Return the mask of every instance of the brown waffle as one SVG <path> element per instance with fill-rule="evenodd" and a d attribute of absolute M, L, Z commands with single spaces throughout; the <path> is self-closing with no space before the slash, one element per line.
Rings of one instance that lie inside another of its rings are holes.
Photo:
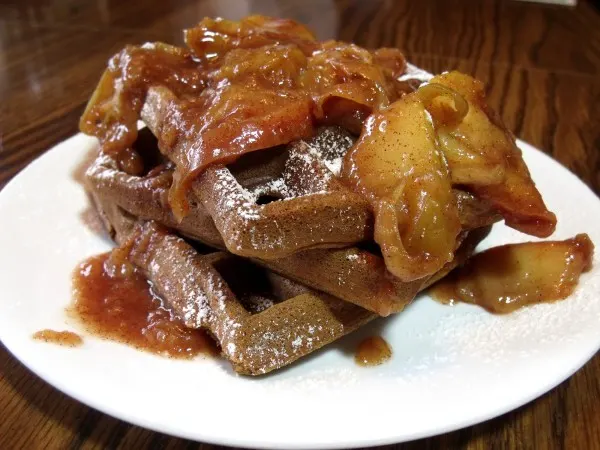
<path fill-rule="evenodd" d="M 313 139 L 297 141 L 284 148 L 278 148 L 246 155 L 230 166 L 217 165 L 209 166 L 198 178 L 192 187 L 196 197 L 212 218 L 228 250 L 238 255 L 265 259 L 281 258 L 306 249 L 344 247 L 371 239 L 373 218 L 366 200 L 348 188 L 338 179 L 342 158 L 355 141 L 349 133 L 338 127 L 323 127 Z M 200 138 L 186 130 L 195 130 L 194 124 L 179 128 L 181 134 L 173 137 L 173 127 L 166 126 L 176 110 L 186 107 L 165 87 L 154 87 L 149 90 L 141 115 L 161 146 L 193 146 Z M 491 210 L 478 202 L 477 215 L 467 211 L 461 216 L 467 220 L 463 227 L 469 229 L 493 222 Z M 466 207 L 477 203 L 472 195 L 467 202 L 459 202 Z M 283 201 L 273 201 L 263 204 L 265 199 Z M 467 194 L 461 192 L 462 197 L 467 198 Z M 477 224 L 470 223 L 473 218 Z"/>
<path fill-rule="evenodd" d="M 300 252 L 275 259 L 254 259 L 260 264 L 303 284 L 356 304 L 384 316 L 402 310 L 418 292 L 422 282 L 405 283 L 388 274 L 382 259 L 376 252 L 363 248 L 351 247 L 340 249 L 318 249 Z M 136 150 L 142 155 L 148 166 L 144 176 L 129 175 L 120 170 L 117 161 L 106 155 L 100 155 L 88 171 L 87 176 L 90 189 L 102 197 L 109 198 L 129 213 L 146 220 L 154 220 L 168 227 L 176 229 L 183 235 L 220 249 L 227 248 L 208 211 L 192 193 L 190 214 L 179 224 L 175 219 L 168 205 L 168 192 L 172 179 L 172 172 L 167 165 L 161 170 L 154 166 L 161 156 L 148 130 L 141 130 Z M 228 195 L 223 189 L 210 190 L 214 197 L 220 191 L 220 201 L 225 203 L 233 195 L 249 195 L 253 192 L 269 192 L 265 186 L 269 186 L 285 165 L 292 166 L 293 149 L 307 146 L 301 142 L 291 145 L 292 150 L 276 149 L 248 155 L 230 166 L 208 171 L 212 174 L 220 173 L 227 177 L 236 188 L 236 193 Z M 465 229 L 483 227 L 495 221 L 496 217 L 486 206 L 467 193 L 456 190 L 455 194 L 459 202 Z M 312 142 L 317 154 L 327 155 L 327 149 L 331 147 L 323 137 L 339 136 L 337 129 L 324 129 Z M 311 199 L 325 197 L 327 195 L 314 194 L 292 200 L 272 202 L 266 205 L 280 206 L 303 199 L 308 206 Z M 301 217 L 319 215 L 308 210 L 296 211 L 297 216 L 292 223 L 302 225 Z M 366 226 L 363 221 L 363 233 L 371 232 Z M 327 225 L 335 230 L 335 221 Z M 331 164 L 332 159 L 326 160 L 327 164 Z M 293 225 L 285 228 L 294 230 Z"/>
<path fill-rule="evenodd" d="M 229 251 L 242 256 L 272 259 L 292 254 L 300 250 L 319 247 L 341 247 L 367 239 L 372 233 L 371 217 L 366 200 L 341 184 L 330 170 L 331 165 L 342 157 L 353 143 L 351 136 L 341 129 L 325 130 L 311 140 L 295 142 L 286 149 L 276 149 L 269 155 L 249 155 L 237 163 L 234 171 L 222 165 L 212 165 L 200 175 L 193 188 L 198 198 L 212 217 Z M 195 129 L 192 123 L 176 137 L 172 137 L 172 128 L 165 126 L 174 111 L 186 107 L 165 87 L 151 87 L 148 92 L 142 112 L 142 118 L 163 146 L 167 142 L 175 142 L 175 146 L 191 146 L 200 138 L 189 131 Z M 286 201 L 261 204 L 265 197 Z M 254 161 L 258 158 L 263 160 L 249 168 L 244 160 Z M 243 173 L 242 178 L 234 176 L 235 171 Z"/>
<path fill-rule="evenodd" d="M 356 329 L 376 316 L 369 311 L 321 292 L 315 291 L 254 264 L 248 260 L 225 252 L 201 251 L 154 221 L 142 221 L 126 212 L 111 200 L 93 193 L 93 199 L 111 235 L 125 249 L 128 259 L 141 269 L 174 313 L 183 320 L 187 327 L 207 329 L 221 347 L 223 356 L 229 360 L 237 373 L 252 375 L 263 374 L 287 365 Z M 440 278 L 471 253 L 479 238 L 474 236 L 465 241 L 455 260 L 427 282 L 422 284 L 420 289 Z"/>

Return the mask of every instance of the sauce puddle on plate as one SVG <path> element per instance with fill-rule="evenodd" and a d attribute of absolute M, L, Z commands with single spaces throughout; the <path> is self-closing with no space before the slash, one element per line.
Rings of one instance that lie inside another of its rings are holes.
<path fill-rule="evenodd" d="M 33 339 L 62 346 L 73 347 L 81 346 L 83 343 L 83 339 L 77 334 L 73 332 L 69 331 L 58 331 L 49 329 L 45 329 L 36 332 L 32 335 Z"/>
<path fill-rule="evenodd" d="M 123 264 L 114 264 L 110 257 L 111 253 L 105 253 L 90 258 L 79 264 L 73 275 L 74 302 L 69 312 L 83 323 L 88 331 L 103 338 L 114 340 L 130 345 L 139 349 L 170 357 L 188 359 L 200 354 L 215 356 L 218 352 L 215 342 L 204 331 L 187 328 L 164 304 L 161 298 L 152 290 L 152 286 L 140 272 L 131 265 Z"/>
<path fill-rule="evenodd" d="M 375 366 L 380 365 L 389 360 L 392 355 L 392 350 L 389 344 L 380 336 L 371 336 L 360 342 L 356 350 L 355 357 L 355 362 L 361 366 Z"/>

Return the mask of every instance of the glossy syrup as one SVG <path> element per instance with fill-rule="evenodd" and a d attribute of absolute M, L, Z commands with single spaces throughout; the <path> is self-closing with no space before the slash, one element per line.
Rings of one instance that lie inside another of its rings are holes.
<path fill-rule="evenodd" d="M 161 298 L 152 291 L 151 285 L 139 271 L 132 266 L 127 270 L 111 270 L 110 252 L 88 258 L 78 266 L 73 274 L 74 300 L 71 313 L 83 322 L 87 330 L 103 338 L 119 341 L 143 350 L 175 358 L 191 358 L 199 354 L 215 355 L 217 351 L 214 342 L 204 331 L 188 328 L 165 307 Z"/>
<path fill-rule="evenodd" d="M 380 336 L 371 336 L 360 342 L 356 350 L 355 357 L 355 362 L 361 366 L 374 366 L 382 364 L 390 359 L 392 355 L 392 350 L 389 344 Z"/>

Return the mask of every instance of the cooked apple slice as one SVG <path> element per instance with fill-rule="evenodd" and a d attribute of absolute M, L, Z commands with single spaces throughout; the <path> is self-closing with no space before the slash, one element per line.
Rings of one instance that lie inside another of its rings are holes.
<path fill-rule="evenodd" d="M 457 236 L 461 228 L 455 199 L 452 193 L 450 177 L 442 155 L 436 145 L 435 131 L 422 102 L 417 94 L 409 94 L 394 103 L 388 108 L 370 116 L 357 143 L 346 156 L 343 167 L 343 175 L 356 190 L 364 194 L 371 202 L 375 215 L 375 241 L 380 245 L 388 270 L 403 281 L 409 281 L 425 277 L 434 273 L 453 258 Z"/>
<path fill-rule="evenodd" d="M 459 301 L 476 304 L 494 313 L 507 313 L 529 304 L 554 301 L 568 297 L 576 287 L 581 273 L 591 269 L 594 247 L 587 234 L 580 234 L 573 238 L 562 241 L 532 242 L 495 247 L 476 255 L 469 260 L 467 264 L 436 285 L 432 290 L 432 294 L 440 300 L 447 303 Z"/>
<path fill-rule="evenodd" d="M 440 145 L 447 159 L 453 183 L 466 185 L 478 196 L 487 200 L 502 213 L 507 225 L 523 232 L 540 237 L 546 237 L 553 233 L 556 223 L 556 217 L 546 207 L 531 177 L 513 136 L 486 103 L 483 84 L 470 76 L 455 71 L 434 77 L 429 85 L 422 89 L 437 90 L 452 90 L 461 95 L 469 106 L 462 120 L 448 120 L 448 112 L 451 108 L 447 95 L 422 95 L 427 109 L 433 118 Z"/>

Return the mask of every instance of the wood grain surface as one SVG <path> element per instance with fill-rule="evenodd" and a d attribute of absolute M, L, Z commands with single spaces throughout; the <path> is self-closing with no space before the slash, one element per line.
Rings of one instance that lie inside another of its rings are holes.
<path fill-rule="evenodd" d="M 487 83 L 491 103 L 517 136 L 543 149 L 582 178 L 598 195 L 600 186 L 600 13 L 592 3 L 580 0 L 577 7 L 572 8 L 514 1 L 466 0 L 395 1 L 391 0 L 130 0 L 0 1 L 0 188 L 33 159 L 77 130 L 77 121 L 109 57 L 126 44 L 157 40 L 181 44 L 181 29 L 189 27 L 205 15 L 238 18 L 252 12 L 295 18 L 310 25 L 321 38 L 338 38 L 371 47 L 394 46 L 401 48 L 412 62 L 434 73 L 455 68 L 478 77 Z M 130 425 L 89 408 L 69 398 L 35 377 L 0 345 L 0 449 L 87 449 L 120 448 L 216 449 L 221 447 L 181 440 Z M 596 356 L 572 377 L 547 394 L 525 406 L 486 423 L 433 438 L 384 448 L 411 449 L 600 449 L 600 356 Z"/>

